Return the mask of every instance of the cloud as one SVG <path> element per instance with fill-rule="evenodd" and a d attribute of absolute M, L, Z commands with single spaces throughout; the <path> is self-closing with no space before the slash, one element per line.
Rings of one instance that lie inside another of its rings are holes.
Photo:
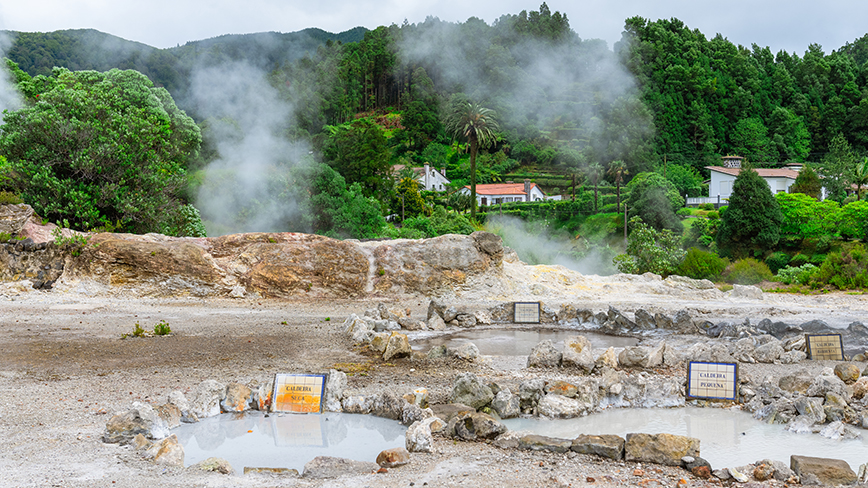
<path fill-rule="evenodd" d="M 6 110 L 12 111 L 17 110 L 22 106 L 22 100 L 20 94 L 14 85 L 13 81 L 4 64 L 0 69 L 0 113 Z M 11 44 L 7 34 L 0 32 L 0 63 L 5 58 L 5 54 Z"/>

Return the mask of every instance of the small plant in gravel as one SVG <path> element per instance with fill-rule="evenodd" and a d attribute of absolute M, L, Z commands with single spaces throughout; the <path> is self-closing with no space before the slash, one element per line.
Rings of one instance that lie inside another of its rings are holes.
<path fill-rule="evenodd" d="M 154 327 L 154 334 L 158 336 L 163 336 L 167 335 L 171 333 L 171 329 L 168 323 L 164 320 L 160 320 Z"/>
<path fill-rule="evenodd" d="M 145 333 L 145 331 L 140 325 L 137 321 L 135 325 L 133 332 L 130 334 L 122 334 L 121 339 L 125 339 L 128 337 L 144 337 Z"/>

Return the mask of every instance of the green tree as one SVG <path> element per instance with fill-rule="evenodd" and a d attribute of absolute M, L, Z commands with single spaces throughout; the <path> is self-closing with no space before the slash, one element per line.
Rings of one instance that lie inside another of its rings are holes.
<path fill-rule="evenodd" d="M 822 193 L 822 183 L 819 178 L 810 165 L 805 164 L 801 169 L 795 181 L 788 190 L 789 193 L 799 193 L 807 195 L 817 200 L 820 200 Z"/>
<path fill-rule="evenodd" d="M 823 236 L 833 236 L 838 234 L 839 206 L 837 202 L 830 200 L 819 201 L 804 193 L 778 193 L 775 197 L 779 205 L 783 219 L 780 228 L 780 238 L 799 244 L 805 239 L 816 238 Z"/>
<path fill-rule="evenodd" d="M 844 135 L 840 133 L 834 137 L 830 143 L 828 152 L 824 158 L 820 161 L 818 173 L 823 179 L 823 186 L 827 189 L 828 197 L 840 202 L 846 197 L 846 191 L 848 179 L 848 171 L 856 163 L 857 159 L 849 143 Z"/>
<path fill-rule="evenodd" d="M 182 223 L 198 217 L 198 212 L 187 211 L 182 197 L 187 181 L 185 168 L 188 158 L 196 154 L 201 143 L 200 130 L 193 120 L 177 107 L 167 91 L 157 87 L 141 73 L 114 69 L 105 73 L 90 71 L 73 72 L 63 68 L 56 68 L 50 77 L 40 76 L 33 78 L 18 72 L 18 86 L 30 99 L 24 108 L 6 114 L 0 130 L 0 153 L 7 156 L 10 184 L 41 216 L 57 221 L 67 220 L 77 228 L 84 229 L 120 223 L 125 230 L 136 232 L 179 232 L 186 228 L 195 228 Z"/>
<path fill-rule="evenodd" d="M 733 190 L 727 209 L 721 216 L 721 223 L 716 236 L 716 241 L 721 254 L 727 257 L 744 257 L 751 253 L 760 254 L 771 249 L 778 243 L 780 236 L 780 229 L 783 218 L 780 207 L 766 182 L 748 165 L 742 169 L 733 184 Z"/>
<path fill-rule="evenodd" d="M 675 186 L 660 174 L 651 172 L 637 174 L 627 186 L 629 194 L 626 200 L 629 212 L 633 215 L 638 215 L 644 223 L 656 229 L 668 229 L 680 233 L 683 229 L 683 225 L 675 213 L 680 208 L 684 206 L 684 200 L 679 194 Z"/>
<path fill-rule="evenodd" d="M 860 201 L 861 199 L 863 186 L 868 186 L 868 157 L 864 157 L 863 160 L 855 163 L 851 172 L 850 179 L 853 185 L 856 185 L 857 197 Z"/>
<path fill-rule="evenodd" d="M 386 225 L 377 200 L 372 197 L 366 197 L 360 184 L 356 181 L 348 187 L 344 178 L 328 165 L 320 164 L 306 171 L 306 176 L 300 176 L 298 181 L 312 181 L 308 192 L 311 198 L 304 204 L 309 206 L 306 213 L 314 232 L 334 237 L 363 239 L 380 237 Z"/>
<path fill-rule="evenodd" d="M 396 194 L 393 200 L 393 213 L 399 213 L 403 219 L 414 217 L 421 215 L 428 215 L 430 211 L 421 195 L 419 188 L 419 183 L 413 178 L 404 177 L 400 181 L 396 187 Z"/>
<path fill-rule="evenodd" d="M 390 151 L 383 129 L 369 118 L 360 118 L 349 123 L 336 126 L 326 126 L 327 134 L 323 149 L 323 153 L 330 166 L 336 169 L 350 184 L 359 183 L 365 196 L 381 197 L 387 195 L 392 186 L 390 158 Z"/>
<path fill-rule="evenodd" d="M 617 201 L 616 212 L 620 212 L 621 196 L 621 186 L 624 182 L 625 177 L 629 175 L 629 171 L 623 161 L 617 160 L 610 163 L 608 172 L 616 186 L 616 195 Z"/>
<path fill-rule="evenodd" d="M 476 220 L 476 159 L 479 148 L 486 148 L 494 144 L 495 133 L 498 129 L 498 124 L 495 112 L 489 109 L 485 108 L 474 102 L 458 102 L 453 105 L 446 121 L 447 130 L 456 138 L 468 141 L 470 145 L 471 212 L 471 220 Z"/>
<path fill-rule="evenodd" d="M 683 260 L 686 253 L 679 245 L 679 236 L 667 229 L 659 231 L 647 225 L 638 217 L 632 217 L 628 223 L 631 229 L 625 254 L 620 254 L 614 258 L 614 263 L 620 272 L 632 274 L 641 274 L 649 272 L 665 276 L 671 275 Z"/>
<path fill-rule="evenodd" d="M 603 170 L 599 163 L 594 162 L 590 164 L 585 168 L 584 172 L 586 180 L 593 185 L 594 191 L 594 211 L 598 211 L 598 186 L 602 178 Z"/>

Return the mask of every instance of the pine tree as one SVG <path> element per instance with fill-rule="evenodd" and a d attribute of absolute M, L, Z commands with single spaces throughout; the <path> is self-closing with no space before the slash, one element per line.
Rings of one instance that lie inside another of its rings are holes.
<path fill-rule="evenodd" d="M 758 256 L 771 249 L 778 243 L 783 217 L 778 203 L 772 194 L 769 186 L 752 167 L 746 166 L 735 179 L 729 205 L 721 217 L 721 222 L 717 235 L 717 244 L 722 256 L 741 258 L 749 255 Z"/>
<path fill-rule="evenodd" d="M 822 184 L 816 173 L 809 165 L 804 165 L 800 171 L 794 183 L 790 187 L 788 191 L 790 193 L 801 193 L 812 197 L 819 201 L 821 197 Z"/>

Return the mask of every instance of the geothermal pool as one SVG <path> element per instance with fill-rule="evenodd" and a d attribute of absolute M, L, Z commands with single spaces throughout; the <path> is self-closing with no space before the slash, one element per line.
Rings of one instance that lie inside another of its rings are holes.
<path fill-rule="evenodd" d="M 444 345 L 448 348 L 456 348 L 466 343 L 471 342 L 477 346 L 481 355 L 500 356 L 525 356 L 529 355 L 533 347 L 543 340 L 551 340 L 559 350 L 563 350 L 565 339 L 572 336 L 579 335 L 585 336 L 591 343 L 592 347 L 596 349 L 612 347 L 617 347 L 621 348 L 636 345 L 639 340 L 631 337 L 614 336 L 588 331 L 569 329 L 532 329 L 510 328 L 492 328 L 482 329 L 478 328 L 444 335 L 418 337 L 412 341 L 413 349 L 427 351 L 436 346 Z"/>
<path fill-rule="evenodd" d="M 362 461 L 375 462 L 377 456 L 382 450 L 405 446 L 404 434 L 407 429 L 396 421 L 367 415 L 332 413 L 300 415 L 275 413 L 267 414 L 256 411 L 249 411 L 242 414 L 224 414 L 209 418 L 193 424 L 184 424 L 173 430 L 184 448 L 186 467 L 212 457 L 218 457 L 227 460 L 240 475 L 245 467 L 291 468 L 302 474 L 304 464 L 318 456 L 332 456 Z"/>
<path fill-rule="evenodd" d="M 859 465 L 868 462 L 868 443 L 864 439 L 850 440 L 831 440 L 816 434 L 797 434 L 786 431 L 784 425 L 764 423 L 754 419 L 748 413 L 736 410 L 716 408 L 685 407 L 672 409 L 612 409 L 580 418 L 553 420 L 534 418 L 521 418 L 509 419 L 502 421 L 512 431 L 526 430 L 544 436 L 572 439 L 582 434 L 598 435 L 611 433 L 625 438 L 627 433 L 644 433 L 651 434 L 666 433 L 700 438 L 700 456 L 708 461 L 714 469 L 741 466 L 765 459 L 780 460 L 789 466 L 790 454 L 841 459 L 847 461 L 855 472 Z"/>

